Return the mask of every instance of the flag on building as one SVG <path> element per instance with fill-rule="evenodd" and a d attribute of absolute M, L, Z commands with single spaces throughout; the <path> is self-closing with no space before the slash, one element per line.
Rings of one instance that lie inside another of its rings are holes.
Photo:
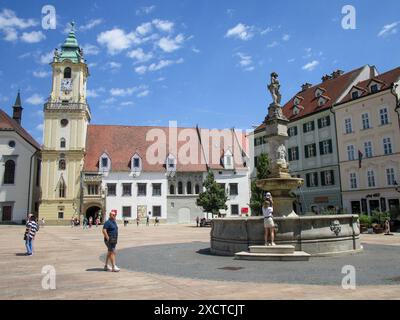
<path fill-rule="evenodd" d="M 363 153 L 359 150 L 358 149 L 358 154 L 359 164 L 359 168 L 361 168 L 362 167 L 362 163 Z"/>

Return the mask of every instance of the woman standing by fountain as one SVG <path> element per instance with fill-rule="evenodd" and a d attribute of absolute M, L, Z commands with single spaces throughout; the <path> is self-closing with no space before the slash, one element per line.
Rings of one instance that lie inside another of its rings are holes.
<path fill-rule="evenodd" d="M 275 246 L 274 239 L 275 227 L 273 219 L 273 202 L 271 193 L 268 192 L 266 195 L 266 198 L 263 204 L 263 205 L 262 209 L 264 218 L 265 240 L 265 245 L 268 246 Z M 269 243 L 268 238 L 270 238 L 270 242 Z"/>

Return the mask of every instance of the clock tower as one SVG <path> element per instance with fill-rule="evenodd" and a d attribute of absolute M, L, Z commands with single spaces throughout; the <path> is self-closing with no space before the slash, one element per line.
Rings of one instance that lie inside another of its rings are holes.
<path fill-rule="evenodd" d="M 52 87 L 50 96 L 44 107 L 44 130 L 42 156 L 41 181 L 41 203 L 39 211 L 39 218 L 43 217 L 51 224 L 65 224 L 70 222 L 72 216 L 79 217 L 80 213 L 81 185 L 80 178 L 84 160 L 87 126 L 91 118 L 90 110 L 86 100 L 86 85 L 89 74 L 88 67 L 83 57 L 83 50 L 79 47 L 74 30 L 74 23 L 71 23 L 71 30 L 60 50 L 55 49 L 52 64 Z"/>

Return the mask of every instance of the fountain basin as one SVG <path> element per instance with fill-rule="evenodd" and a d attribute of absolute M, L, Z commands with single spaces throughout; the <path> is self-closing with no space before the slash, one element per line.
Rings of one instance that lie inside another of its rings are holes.
<path fill-rule="evenodd" d="M 303 251 L 313 256 L 319 256 L 354 253 L 361 251 L 362 247 L 360 243 L 360 230 L 359 226 L 358 215 L 316 215 L 312 216 L 282 217 L 273 218 L 277 228 L 275 243 L 282 245 L 293 245 L 296 251 Z M 236 253 L 242 251 L 247 251 L 249 246 L 260 245 L 264 245 L 264 230 L 263 217 L 249 217 L 247 218 L 223 218 L 213 219 L 211 233 L 211 252 L 217 255 L 232 256 Z"/>

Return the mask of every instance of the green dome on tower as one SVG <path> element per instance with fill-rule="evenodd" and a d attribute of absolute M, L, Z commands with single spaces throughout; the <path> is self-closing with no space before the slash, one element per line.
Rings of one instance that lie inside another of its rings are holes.
<path fill-rule="evenodd" d="M 76 38 L 75 33 L 74 27 L 75 23 L 71 21 L 71 29 L 68 35 L 68 36 L 61 47 L 61 53 L 57 56 L 55 57 L 58 62 L 61 62 L 68 59 L 75 63 L 83 62 L 83 53 L 80 47 Z"/>

